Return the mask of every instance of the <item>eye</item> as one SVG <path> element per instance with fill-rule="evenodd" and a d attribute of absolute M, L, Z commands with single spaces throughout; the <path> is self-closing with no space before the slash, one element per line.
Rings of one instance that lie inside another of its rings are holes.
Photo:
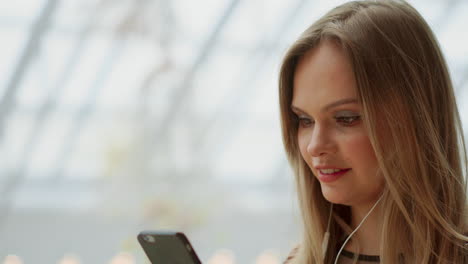
<path fill-rule="evenodd" d="M 314 123 L 314 121 L 307 117 L 301 116 L 295 116 L 296 121 L 299 127 L 306 128 L 312 126 Z"/>
<path fill-rule="evenodd" d="M 309 126 L 313 125 L 313 121 L 311 119 L 302 117 L 299 117 L 299 125 L 302 127 L 311 127 Z"/>
<path fill-rule="evenodd" d="M 335 117 L 336 121 L 340 124 L 344 126 L 352 126 L 356 124 L 361 118 L 359 115 L 354 115 L 356 116 L 339 116 Z"/>

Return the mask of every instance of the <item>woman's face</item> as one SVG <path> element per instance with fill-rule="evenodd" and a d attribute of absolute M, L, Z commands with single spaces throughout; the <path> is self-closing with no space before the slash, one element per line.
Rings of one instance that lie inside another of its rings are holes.
<path fill-rule="evenodd" d="M 294 78 L 293 98 L 291 108 L 298 120 L 298 139 L 301 155 L 315 176 L 320 182 L 322 193 L 327 200 L 333 203 L 349 205 L 364 205 L 373 204 L 378 198 L 384 186 L 383 176 L 379 173 L 377 161 L 362 119 L 362 109 L 357 97 L 356 84 L 351 65 L 346 55 L 337 44 L 331 41 L 322 41 L 318 46 L 303 56 L 297 66 Z"/>

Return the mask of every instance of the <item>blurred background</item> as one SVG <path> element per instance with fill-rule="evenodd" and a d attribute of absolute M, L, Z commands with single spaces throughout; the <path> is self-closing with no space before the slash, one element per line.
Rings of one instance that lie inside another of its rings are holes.
<path fill-rule="evenodd" d="M 0 263 L 9 264 L 148 263 L 136 240 L 136 235 L 143 229 L 171 229 L 185 232 L 204 263 L 215 264 L 249 263 L 254 264 L 280 264 L 300 237 L 300 216 L 295 198 L 293 179 L 284 154 L 280 134 L 277 91 L 277 79 L 279 64 L 286 49 L 303 30 L 332 7 L 346 1 L 278 0 L 200 0 L 2 0 L 0 4 Z M 437 35 L 449 64 L 465 129 L 468 123 L 468 0 L 415 0 L 410 1 L 425 17 Z"/>

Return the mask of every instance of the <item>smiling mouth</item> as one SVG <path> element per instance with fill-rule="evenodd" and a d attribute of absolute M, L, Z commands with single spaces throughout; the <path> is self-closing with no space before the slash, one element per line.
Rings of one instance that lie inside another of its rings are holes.
<path fill-rule="evenodd" d="M 352 169 L 349 168 L 347 169 L 319 169 L 318 172 L 318 179 L 322 182 L 329 183 L 339 179 L 340 178 Z"/>
<path fill-rule="evenodd" d="M 340 172 L 349 170 L 351 169 L 319 169 L 319 172 L 322 174 L 328 175 L 332 175 Z"/>

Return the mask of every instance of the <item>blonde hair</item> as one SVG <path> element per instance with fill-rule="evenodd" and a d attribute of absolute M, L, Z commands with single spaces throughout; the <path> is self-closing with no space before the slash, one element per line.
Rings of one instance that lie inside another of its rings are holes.
<path fill-rule="evenodd" d="M 466 169 L 467 159 L 462 130 L 451 81 L 446 64 L 435 37 L 426 22 L 412 6 L 402 1 L 358 1 L 346 3 L 333 9 L 307 29 L 288 50 L 282 63 L 279 80 L 279 91 L 282 131 L 284 144 L 289 161 L 295 173 L 299 203 L 303 219 L 304 237 L 292 263 L 310 264 L 315 263 L 331 263 L 337 253 L 337 248 L 343 236 L 349 233 L 350 207 L 342 205 L 334 205 L 334 220 L 330 228 L 330 240 L 328 250 L 322 261 L 321 245 L 327 223 L 330 204 L 321 194 L 320 185 L 301 156 L 297 140 L 297 124 L 290 108 L 293 96 L 293 81 L 296 65 L 303 55 L 315 47 L 324 39 L 335 41 L 344 50 L 351 62 L 357 85 L 357 91 L 363 110 L 363 119 L 381 171 L 385 179 L 385 188 L 380 205 L 383 209 L 380 257 L 382 263 L 448 263 L 468 263 L 465 233 L 468 229 Z"/>

